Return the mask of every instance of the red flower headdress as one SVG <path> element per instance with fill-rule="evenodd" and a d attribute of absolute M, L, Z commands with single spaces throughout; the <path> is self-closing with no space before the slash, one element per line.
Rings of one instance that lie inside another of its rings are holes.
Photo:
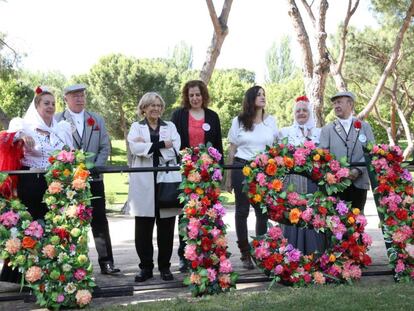
<path fill-rule="evenodd" d="M 37 86 L 36 90 L 35 88 L 35 94 L 38 95 L 42 93 L 43 91 L 41 87 L 40 86 Z"/>
<path fill-rule="evenodd" d="M 295 101 L 296 102 L 309 102 L 309 98 L 308 100 L 307 96 L 304 95 L 304 96 L 297 97 Z"/>

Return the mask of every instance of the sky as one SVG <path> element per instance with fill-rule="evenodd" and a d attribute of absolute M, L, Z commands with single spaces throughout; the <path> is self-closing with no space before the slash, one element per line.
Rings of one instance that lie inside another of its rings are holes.
<path fill-rule="evenodd" d="M 0 0 L 0 31 L 6 33 L 7 43 L 20 53 L 26 54 L 19 67 L 33 71 L 59 71 L 68 77 L 74 74 L 86 73 L 102 56 L 112 53 L 116 53 L 143 58 L 169 57 L 175 45 L 182 41 L 193 47 L 193 69 L 201 69 L 213 34 L 213 28 L 205 0 L 24 0 Z M 228 21 L 229 33 L 225 40 L 215 68 L 243 68 L 255 71 L 257 82 L 264 81 L 266 68 L 265 56 L 272 44 L 284 35 L 292 35 L 292 55 L 299 61 L 300 53 L 287 12 L 287 0 L 234 0 Z M 337 26 L 344 18 L 348 0 L 331 0 L 327 16 L 327 33 L 334 33 Z M 351 25 L 360 28 L 377 25 L 368 8 L 369 0 L 361 0 L 358 10 L 351 20 Z M 221 11 L 223 0 L 214 0 L 217 16 Z"/>

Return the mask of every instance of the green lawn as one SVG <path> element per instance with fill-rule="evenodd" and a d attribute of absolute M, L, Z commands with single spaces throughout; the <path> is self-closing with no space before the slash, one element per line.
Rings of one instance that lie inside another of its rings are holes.
<path fill-rule="evenodd" d="M 105 174 L 104 178 L 107 207 L 108 211 L 116 211 L 120 209 L 120 205 L 123 205 L 127 199 L 128 193 L 128 173 L 118 174 Z M 126 147 L 124 140 L 111 140 L 112 147 L 112 151 L 111 156 L 108 162 L 108 165 L 121 166 L 127 165 Z M 222 195 L 224 200 L 224 203 L 229 205 L 234 204 L 234 195 L 223 191 Z"/>
<path fill-rule="evenodd" d="M 107 311 L 142 310 L 142 311 L 175 310 L 185 311 L 196 310 L 210 311 L 217 310 L 234 310 L 259 311 L 276 310 L 281 311 L 304 310 L 314 310 L 318 311 L 327 310 L 343 311 L 366 310 L 384 311 L 413 310 L 414 300 L 414 284 L 390 284 L 360 284 L 353 286 L 342 285 L 338 286 L 331 285 L 325 286 L 313 286 L 306 288 L 276 287 L 268 291 L 247 293 L 238 292 L 195 299 L 174 299 L 166 301 L 141 303 L 137 305 L 132 305 L 120 307 L 111 307 L 103 309 Z"/>

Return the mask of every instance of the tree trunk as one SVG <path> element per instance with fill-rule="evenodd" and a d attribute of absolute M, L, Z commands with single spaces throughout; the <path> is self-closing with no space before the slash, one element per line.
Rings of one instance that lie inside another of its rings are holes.
<path fill-rule="evenodd" d="M 398 59 L 402 43 L 406 31 L 410 25 L 412 17 L 414 14 L 414 0 L 412 0 L 403 23 L 396 38 L 393 50 L 391 54 L 387 65 L 384 70 L 382 75 L 370 100 L 366 107 L 358 114 L 358 118 L 362 119 L 366 118 L 371 111 L 375 104 L 378 100 L 381 93 L 388 77 L 394 70 Z"/>
<path fill-rule="evenodd" d="M 206 1 L 214 29 L 214 32 L 210 47 L 208 48 L 207 53 L 206 60 L 203 65 L 202 69 L 200 73 L 200 79 L 207 84 L 209 83 L 219 55 L 220 56 L 221 48 L 228 33 L 228 28 L 227 24 L 228 18 L 233 0 L 224 0 L 222 11 L 219 18 L 217 16 L 212 0 L 206 0 Z"/>

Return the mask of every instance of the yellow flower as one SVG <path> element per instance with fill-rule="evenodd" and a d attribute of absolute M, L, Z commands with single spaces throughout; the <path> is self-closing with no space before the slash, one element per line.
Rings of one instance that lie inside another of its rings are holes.
<path fill-rule="evenodd" d="M 313 160 L 315 161 L 319 161 L 320 160 L 320 156 L 321 155 L 317 154 L 313 156 Z"/>
<path fill-rule="evenodd" d="M 71 173 L 72 172 L 68 169 L 66 169 L 63 171 L 63 175 L 66 177 L 68 177 Z"/>
<path fill-rule="evenodd" d="M 260 194 L 255 194 L 253 198 L 253 201 L 256 203 L 261 202 L 262 198 Z"/>
<path fill-rule="evenodd" d="M 202 188 L 198 187 L 196 188 L 196 192 L 198 195 L 202 195 L 204 192 L 204 190 Z"/>
<path fill-rule="evenodd" d="M 289 215 L 289 219 L 292 224 L 297 224 L 299 222 L 301 213 L 300 209 L 296 208 L 294 208 L 290 211 Z"/>
<path fill-rule="evenodd" d="M 275 160 L 273 159 L 269 159 L 268 162 L 268 164 L 275 164 Z"/>
<path fill-rule="evenodd" d="M 317 151 L 316 152 L 321 156 L 324 154 L 324 150 L 320 148 L 319 148 L 315 150 Z"/>
<path fill-rule="evenodd" d="M 249 176 L 251 173 L 251 168 L 247 166 L 244 166 L 242 171 L 244 176 Z"/>
<path fill-rule="evenodd" d="M 336 260 L 336 256 L 333 254 L 332 253 L 329 257 L 329 261 L 331 262 L 335 262 Z"/>
<path fill-rule="evenodd" d="M 359 215 L 360 213 L 360 209 L 356 208 L 353 208 L 352 211 L 354 215 Z"/>

